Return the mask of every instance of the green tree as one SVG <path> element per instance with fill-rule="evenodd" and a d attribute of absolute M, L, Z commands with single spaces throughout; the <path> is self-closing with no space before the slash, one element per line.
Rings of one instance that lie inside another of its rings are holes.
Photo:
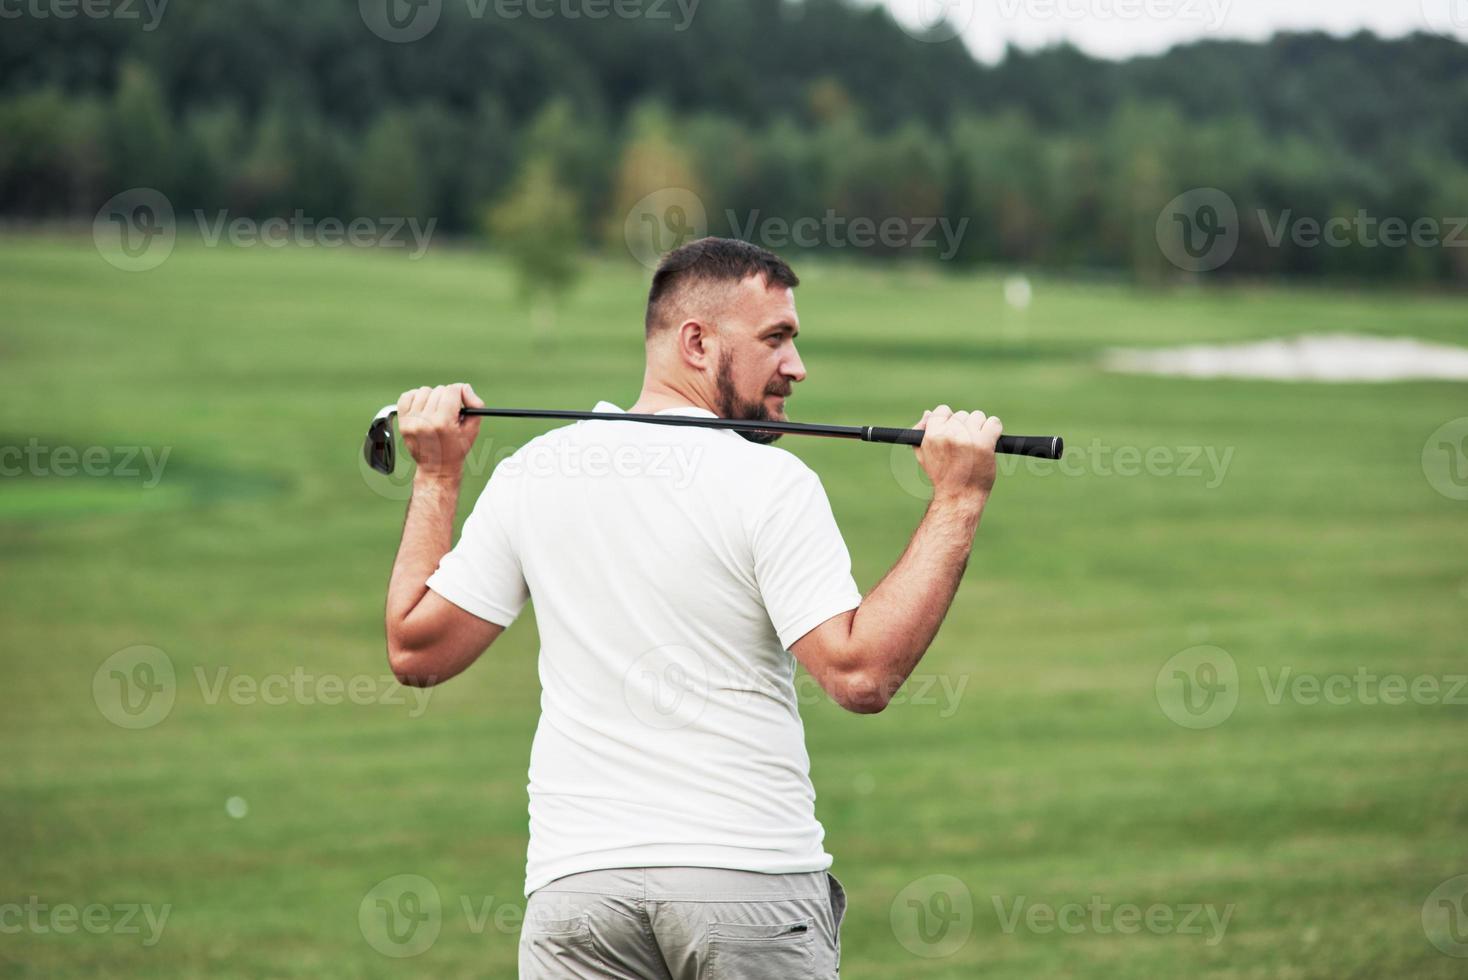
<path fill-rule="evenodd" d="M 436 190 L 430 179 L 430 172 L 422 158 L 413 121 L 407 113 L 399 110 L 390 110 L 378 117 L 367 134 L 357 166 L 357 185 L 356 206 L 360 215 L 375 217 L 429 217 L 430 202 L 435 199 Z"/>
<path fill-rule="evenodd" d="M 176 163 L 173 125 L 160 87 L 150 68 L 140 62 L 129 62 L 122 67 L 112 106 L 108 140 L 111 174 L 119 190 L 139 186 L 153 187 L 167 194 L 172 193 Z"/>
<path fill-rule="evenodd" d="M 240 177 L 241 163 L 247 144 L 245 126 L 237 109 L 231 102 L 221 106 L 198 110 L 190 114 L 185 121 L 181 138 L 184 175 L 181 180 L 182 194 L 185 200 L 204 209 L 237 208 L 235 198 Z"/>
<path fill-rule="evenodd" d="M 461 144 L 449 156 L 457 168 L 445 193 L 453 200 L 454 214 L 445 216 L 445 222 L 452 220 L 455 227 L 478 227 L 482 216 L 495 200 L 501 197 L 515 174 L 518 133 L 499 99 L 489 94 L 478 99 L 472 112 L 465 118 Z"/>
<path fill-rule="evenodd" d="M 493 242 L 509 255 L 516 270 L 521 297 L 531 306 L 532 340 L 538 346 L 549 346 L 553 341 L 556 306 L 580 274 L 581 230 L 578 217 L 579 209 L 574 193 L 559 181 L 552 160 L 542 157 L 527 160 L 509 194 L 485 215 L 485 226 Z"/>
<path fill-rule="evenodd" d="M 545 104 L 526 127 L 522 150 L 523 158 L 548 162 L 553 167 L 557 182 L 574 193 L 580 210 L 579 221 L 584 235 L 589 236 L 607 207 L 614 149 L 601 123 L 578 112 L 568 99 L 558 98 Z"/>
<path fill-rule="evenodd" d="M 632 247 L 634 254 L 644 258 L 685 244 L 687 240 L 707 230 L 707 208 L 703 186 L 696 173 L 691 155 L 674 135 L 674 121 L 662 105 L 649 104 L 639 108 L 628 124 L 628 135 L 617 166 L 606 235 L 613 248 Z"/>

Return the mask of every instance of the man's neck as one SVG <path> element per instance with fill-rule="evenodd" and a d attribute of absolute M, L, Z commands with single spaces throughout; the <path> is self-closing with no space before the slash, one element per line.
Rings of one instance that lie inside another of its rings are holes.
<path fill-rule="evenodd" d="M 645 380 L 643 388 L 635 405 L 627 410 L 631 414 L 652 414 L 669 408 L 696 407 L 705 409 L 717 415 L 718 410 L 695 390 L 672 384 Z"/>

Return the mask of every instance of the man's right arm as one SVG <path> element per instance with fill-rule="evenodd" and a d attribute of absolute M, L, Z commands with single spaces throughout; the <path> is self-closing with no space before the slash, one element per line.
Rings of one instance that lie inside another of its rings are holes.
<path fill-rule="evenodd" d="M 398 419 L 403 441 L 418 465 L 399 549 L 390 578 L 384 615 L 389 664 L 401 684 L 430 687 L 455 676 L 471 665 L 505 629 L 502 625 L 476 616 L 428 588 L 426 583 L 451 549 L 453 524 L 465 458 L 479 431 L 478 417 L 460 418 L 461 407 L 484 405 L 468 384 L 460 384 L 404 391 L 398 406 Z"/>
<path fill-rule="evenodd" d="M 994 447 L 1003 428 L 998 418 L 987 418 L 981 413 L 952 412 L 945 405 L 925 414 L 918 427 L 927 430 L 917 457 L 933 483 L 934 493 L 928 509 L 900 559 L 857 608 L 837 615 L 811 630 L 793 644 L 790 650 L 839 705 L 865 714 L 881 711 L 915 667 L 932 642 L 950 606 L 971 554 L 973 539 L 995 480 Z"/>

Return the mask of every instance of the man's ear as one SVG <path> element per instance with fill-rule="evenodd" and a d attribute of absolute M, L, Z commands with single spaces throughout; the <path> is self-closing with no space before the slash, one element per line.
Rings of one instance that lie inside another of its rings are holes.
<path fill-rule="evenodd" d="M 680 358 L 687 364 L 698 369 L 706 368 L 712 361 L 713 352 L 710 345 L 711 333 L 699 320 L 689 319 L 679 325 L 676 336 Z"/>

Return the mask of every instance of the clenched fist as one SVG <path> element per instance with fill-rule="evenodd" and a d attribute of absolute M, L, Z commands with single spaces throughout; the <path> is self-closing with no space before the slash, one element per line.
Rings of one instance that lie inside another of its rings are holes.
<path fill-rule="evenodd" d="M 935 498 L 985 496 L 992 490 L 996 477 L 995 446 L 1003 431 L 1000 419 L 980 412 L 954 412 L 945 404 L 925 413 L 915 427 L 925 432 L 922 444 L 916 448 L 918 461 L 932 482 Z"/>
<path fill-rule="evenodd" d="M 399 428 L 405 444 L 417 464 L 419 474 L 428 478 L 449 477 L 457 479 L 461 474 L 463 463 L 478 434 L 481 418 L 476 416 L 460 418 L 460 410 L 465 407 L 482 408 L 485 404 L 465 382 L 431 388 L 425 387 L 403 392 L 397 406 Z"/>

